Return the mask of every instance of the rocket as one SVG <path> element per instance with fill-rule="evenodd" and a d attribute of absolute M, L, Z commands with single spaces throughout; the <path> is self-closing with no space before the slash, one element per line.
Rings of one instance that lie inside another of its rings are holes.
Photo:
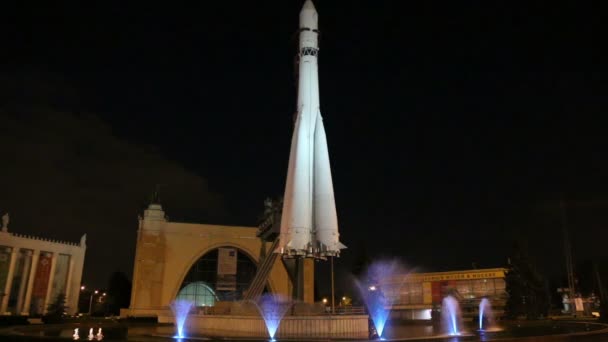
<path fill-rule="evenodd" d="M 278 248 L 274 251 L 285 256 L 318 258 L 323 259 L 328 256 L 339 256 L 340 250 L 346 248 L 339 240 L 338 224 L 326 136 L 320 110 L 318 72 L 318 14 L 311 0 L 306 0 L 299 15 L 299 42 L 298 51 L 299 67 L 297 111 L 291 145 L 282 214 Z"/>

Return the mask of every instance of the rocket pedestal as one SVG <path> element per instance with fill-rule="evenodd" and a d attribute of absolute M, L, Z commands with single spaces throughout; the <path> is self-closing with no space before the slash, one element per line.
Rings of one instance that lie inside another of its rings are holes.
<path fill-rule="evenodd" d="M 288 268 L 292 268 L 294 277 L 294 290 L 298 299 L 307 301 L 314 300 L 314 259 L 325 260 L 329 257 L 339 256 L 340 250 L 346 248 L 339 240 L 338 225 L 333 186 L 326 135 L 320 110 L 318 72 L 318 14 L 311 0 L 306 0 L 299 17 L 299 46 L 298 53 L 299 67 L 297 112 L 292 139 L 284 198 L 278 247 L 274 253 L 281 253 Z"/>
<path fill-rule="evenodd" d="M 292 298 L 305 303 L 314 303 L 314 292 L 315 260 L 312 258 L 284 258 L 283 263 L 287 270 L 290 277 L 291 282 L 293 286 L 292 291 Z"/>

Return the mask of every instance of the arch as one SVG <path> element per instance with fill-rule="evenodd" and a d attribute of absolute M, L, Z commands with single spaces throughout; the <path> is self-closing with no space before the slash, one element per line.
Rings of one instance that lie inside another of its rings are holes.
<path fill-rule="evenodd" d="M 249 247 L 242 244 L 225 241 L 208 245 L 193 256 L 181 271 L 178 282 L 174 285 L 174 288 L 171 293 L 171 297 L 169 300 L 176 298 L 180 290 L 180 288 L 189 272 L 196 262 L 202 257 L 216 249 L 223 247 L 235 248 L 246 255 L 255 265 L 257 269 L 259 262 L 259 258 L 255 252 L 251 251 Z M 275 292 L 274 287 L 271 280 L 269 278 L 267 285 L 270 292 Z"/>

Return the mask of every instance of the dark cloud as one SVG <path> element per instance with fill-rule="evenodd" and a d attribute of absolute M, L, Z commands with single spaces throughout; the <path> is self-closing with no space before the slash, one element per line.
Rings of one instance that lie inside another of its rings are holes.
<path fill-rule="evenodd" d="M 157 184 L 162 184 L 160 194 L 161 200 L 172 220 L 203 220 L 207 222 L 217 220 L 225 215 L 222 198 L 210 190 L 205 179 L 168 159 L 152 147 L 139 145 L 116 137 L 109 126 L 94 115 L 62 112 L 42 101 L 42 106 L 6 106 L 0 110 L 0 145 L 3 151 L 0 182 L 0 210 L 10 212 L 11 218 L 9 231 L 77 242 L 82 234 L 88 233 L 88 246 L 84 280 L 98 286 L 105 284 L 106 278 L 115 268 L 131 273 L 138 216 L 148 201 Z M 28 93 L 28 98 L 42 88 L 42 94 L 48 94 L 48 88 L 40 87 Z"/>

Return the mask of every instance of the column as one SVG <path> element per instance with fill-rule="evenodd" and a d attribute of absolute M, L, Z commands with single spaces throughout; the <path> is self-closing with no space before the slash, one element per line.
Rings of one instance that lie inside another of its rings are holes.
<path fill-rule="evenodd" d="M 27 288 L 24 305 L 23 306 L 21 312 L 22 315 L 30 315 L 30 308 L 32 292 L 36 274 L 40 252 L 39 250 L 34 250 L 33 255 L 31 260 L 31 264 L 29 278 Z"/>
<path fill-rule="evenodd" d="M 303 261 L 303 284 L 302 289 L 303 291 L 302 296 L 302 300 L 306 303 L 310 304 L 314 304 L 314 269 L 315 265 L 314 263 L 314 259 L 310 258 L 305 258 Z"/>
<path fill-rule="evenodd" d="M 26 250 L 24 257 L 24 264 L 23 271 L 21 279 L 21 282 L 19 287 L 17 300 L 17 304 L 15 308 L 15 313 L 19 313 L 22 312 L 25 296 L 27 288 L 27 284 L 30 273 L 29 272 L 31 268 L 32 256 L 32 250 Z"/>
<path fill-rule="evenodd" d="M 19 248 L 12 248 L 10 265 L 9 266 L 9 270 L 7 276 L 7 280 L 5 285 L 5 289 L 4 291 L 5 295 L 2 300 L 0 307 L 0 314 L 6 313 L 8 304 L 9 297 L 10 297 L 13 278 L 16 261 L 19 250 Z"/>
<path fill-rule="evenodd" d="M 49 279 L 49 283 L 46 294 L 44 302 L 43 311 L 44 314 L 46 314 L 48 305 L 51 303 L 52 298 L 50 298 L 52 292 L 53 284 L 55 273 L 57 261 L 58 253 L 54 252 L 53 253 L 50 271 Z"/>
<path fill-rule="evenodd" d="M 67 302 L 69 306 L 70 304 L 71 306 L 70 297 L 72 295 L 73 289 L 72 282 L 74 267 L 74 259 L 72 255 L 70 255 L 69 258 L 69 266 L 66 285 L 65 293 L 66 297 L 66 304 Z"/>

